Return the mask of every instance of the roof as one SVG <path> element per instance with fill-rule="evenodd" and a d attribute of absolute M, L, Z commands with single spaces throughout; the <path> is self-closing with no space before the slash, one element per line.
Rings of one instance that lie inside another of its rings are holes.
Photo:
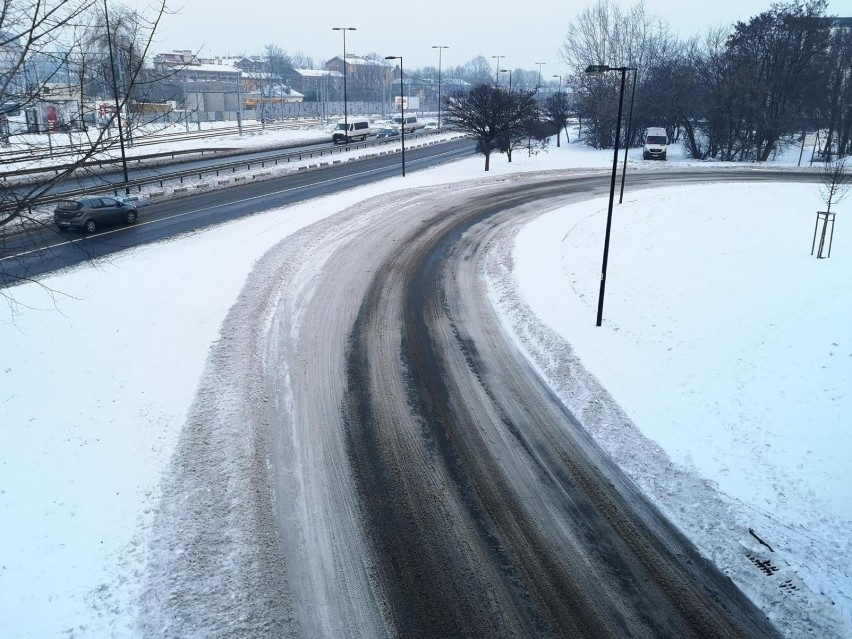
<path fill-rule="evenodd" d="M 197 65 L 187 65 L 186 69 L 190 71 L 207 72 L 214 72 L 238 74 L 241 70 L 233 66 L 221 64 L 201 64 Z"/>
<path fill-rule="evenodd" d="M 341 73 L 337 71 L 332 71 L 313 69 L 299 69 L 294 69 L 295 72 L 303 77 L 321 77 L 325 76 L 336 77 L 342 77 Z"/>
<path fill-rule="evenodd" d="M 391 68 L 384 60 L 383 61 L 368 59 L 348 54 L 345 59 L 347 64 L 355 66 L 374 66 Z M 343 60 L 340 56 L 335 56 L 331 59 Z"/>

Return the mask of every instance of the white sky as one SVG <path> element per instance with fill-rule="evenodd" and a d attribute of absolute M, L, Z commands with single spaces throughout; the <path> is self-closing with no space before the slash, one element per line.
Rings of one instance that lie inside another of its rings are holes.
<path fill-rule="evenodd" d="M 266 44 L 276 43 L 289 53 L 301 51 L 318 62 L 343 53 L 342 33 L 332 31 L 332 27 L 355 27 L 357 31 L 347 33 L 347 52 L 361 54 L 401 55 L 411 68 L 438 64 L 438 53 L 430 47 L 434 45 L 449 45 L 442 55 L 443 65 L 462 65 L 476 55 L 486 56 L 501 55 L 500 68 L 536 70 L 538 62 L 546 62 L 541 72 L 546 76 L 564 72 L 558 53 L 569 22 L 585 7 L 593 4 L 592 0 L 568 4 L 551 0 L 540 1 L 520 11 L 497 2 L 437 0 L 431 2 L 362 4 L 339 0 L 329 0 L 320 4 L 308 2 L 262 2 L 242 6 L 232 0 L 167 0 L 169 8 L 176 13 L 165 17 L 159 30 L 158 42 L 161 52 L 176 49 L 202 50 L 209 55 L 260 53 Z M 647 11 L 666 20 L 674 31 L 684 37 L 704 31 L 708 27 L 747 19 L 769 8 L 771 0 L 719 0 L 703 4 L 699 12 L 693 3 L 673 0 L 645 0 Z M 140 8 L 149 6 L 157 0 L 125 0 L 126 4 Z M 623 1 L 624 8 L 635 5 Z"/>

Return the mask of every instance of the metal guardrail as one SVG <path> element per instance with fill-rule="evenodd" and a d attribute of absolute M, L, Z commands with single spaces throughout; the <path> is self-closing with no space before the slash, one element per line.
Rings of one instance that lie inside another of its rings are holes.
<path fill-rule="evenodd" d="M 141 192 L 143 186 L 158 184 L 162 188 L 165 182 L 178 181 L 183 184 L 184 180 L 198 176 L 199 181 L 205 175 L 220 175 L 224 173 L 236 173 L 237 169 L 243 167 L 250 171 L 253 166 L 264 168 L 268 165 L 276 166 L 281 163 L 286 163 L 329 156 L 355 149 L 379 147 L 397 142 L 399 140 L 377 140 L 304 151 L 294 151 L 268 156 L 260 159 L 229 162 L 206 168 L 199 168 L 136 179 L 104 185 L 63 191 L 59 193 L 39 196 L 31 203 L 26 205 L 28 209 L 41 205 L 54 203 L 61 200 L 87 195 L 95 195 L 110 192 L 116 195 L 129 189 Z M 0 206 L 0 213 L 20 209 L 20 203 L 7 203 Z M 421 133 L 417 137 L 429 137 L 429 133 Z"/>
<path fill-rule="evenodd" d="M 122 158 L 111 158 L 100 160 L 92 160 L 79 164 L 70 164 L 22 169 L 0 173 L 0 179 L 5 181 L 11 177 L 49 173 L 59 174 L 65 171 L 73 169 L 81 169 L 95 166 L 102 168 L 106 165 L 121 164 Z M 203 155 L 207 153 L 222 153 L 236 150 L 235 148 L 215 148 L 179 150 L 127 157 L 127 162 L 134 162 L 138 163 L 147 160 L 169 157 L 174 158 L 183 155 Z"/>

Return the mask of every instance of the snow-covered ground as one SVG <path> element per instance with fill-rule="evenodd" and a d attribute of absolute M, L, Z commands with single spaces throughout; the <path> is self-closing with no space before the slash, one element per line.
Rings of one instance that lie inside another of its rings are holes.
<path fill-rule="evenodd" d="M 852 470 L 849 427 L 852 408 L 852 239 L 844 224 L 851 204 L 840 204 L 831 259 L 810 257 L 815 211 L 823 208 L 816 185 L 718 184 L 631 192 L 629 181 L 624 203 L 615 209 L 603 327 L 594 327 L 606 200 L 596 200 L 551 212 L 521 230 L 489 273 L 495 303 L 523 348 L 611 454 L 676 523 L 772 617 L 787 636 L 852 637 L 852 508 L 844 486 Z M 481 156 L 278 210 L 125 253 L 8 291 L 15 300 L 0 316 L 0 613 L 5 637 L 133 637 L 150 531 L 159 506 L 160 482 L 176 444 L 211 345 L 220 338 L 219 327 L 256 261 L 271 247 L 305 226 L 373 196 L 411 187 L 473 179 L 494 180 L 518 171 L 607 169 L 613 156 L 563 142 L 533 157 L 517 151 L 511 164 L 496 155 L 486 177 Z M 617 422 L 596 420 L 594 402 L 571 394 L 550 366 L 546 348 L 566 349 L 565 343 L 624 409 Z M 669 162 L 649 165 L 634 151 L 628 169 L 668 170 L 690 164 L 672 147 Z M 767 577 L 753 562 L 768 559 L 780 570 Z M 773 165 L 796 165 L 795 148 Z M 771 553 L 747 532 L 749 528 L 775 550 Z"/>

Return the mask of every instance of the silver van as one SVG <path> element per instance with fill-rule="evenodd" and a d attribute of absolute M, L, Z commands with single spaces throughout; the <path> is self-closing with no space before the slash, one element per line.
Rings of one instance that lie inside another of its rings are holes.
<path fill-rule="evenodd" d="M 392 118 L 392 122 L 395 127 L 403 129 L 407 133 L 412 133 L 417 130 L 425 127 L 425 123 L 418 121 L 416 115 L 407 115 L 403 116 L 399 115 Z"/>
<path fill-rule="evenodd" d="M 372 132 L 371 126 L 368 119 L 364 117 L 352 117 L 347 119 L 340 119 L 335 128 L 332 135 L 332 140 L 334 144 L 348 143 L 359 140 L 364 141 Z"/>

